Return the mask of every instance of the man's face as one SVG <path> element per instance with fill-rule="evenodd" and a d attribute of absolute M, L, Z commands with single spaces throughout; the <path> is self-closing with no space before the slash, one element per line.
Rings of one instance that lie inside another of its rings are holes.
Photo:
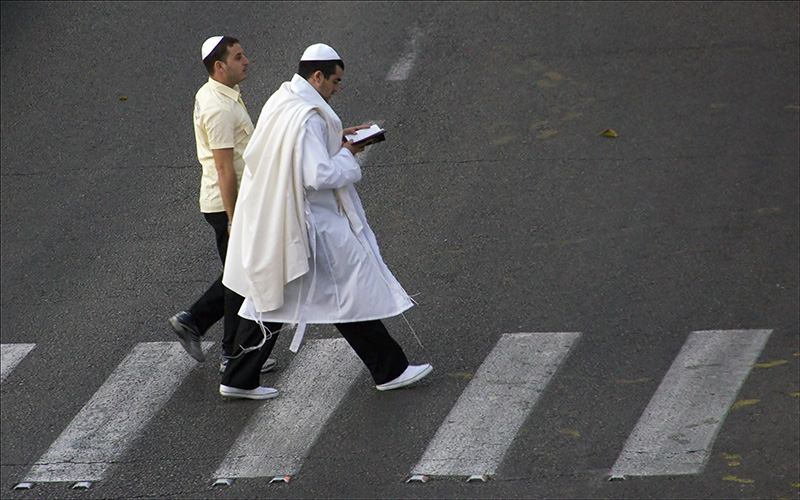
<path fill-rule="evenodd" d="M 247 69 L 250 61 L 246 58 L 240 45 L 238 43 L 228 48 L 228 55 L 226 60 L 223 64 L 223 66 L 227 83 L 232 86 L 237 84 L 247 78 Z"/>
<path fill-rule="evenodd" d="M 323 77 L 321 72 L 319 72 L 319 79 L 317 80 L 318 84 L 314 86 L 318 92 L 326 102 L 329 102 L 333 94 L 339 91 L 341 81 L 343 72 L 342 68 L 337 65 L 336 68 L 336 72 L 326 79 Z"/>

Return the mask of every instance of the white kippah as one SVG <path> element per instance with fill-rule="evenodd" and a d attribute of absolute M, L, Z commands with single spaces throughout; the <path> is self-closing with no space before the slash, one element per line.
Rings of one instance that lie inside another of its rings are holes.
<path fill-rule="evenodd" d="M 202 59 L 204 60 L 217 46 L 223 38 L 223 36 L 214 36 L 209 38 L 203 43 L 202 48 Z"/>
<path fill-rule="evenodd" d="M 303 54 L 300 60 L 303 61 L 318 61 L 341 60 L 341 59 L 334 49 L 325 44 L 319 43 L 308 47 Z"/>

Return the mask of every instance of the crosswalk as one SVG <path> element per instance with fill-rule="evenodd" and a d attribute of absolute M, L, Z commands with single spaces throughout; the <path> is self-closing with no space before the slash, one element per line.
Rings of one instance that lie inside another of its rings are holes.
<path fill-rule="evenodd" d="M 185 354 L 181 346 L 173 342 L 138 343 L 56 440 L 45 454 L 33 465 L 24 482 L 90 482 L 102 479 L 109 465 L 119 456 L 139 433 L 159 408 L 166 403 L 196 363 Z M 208 348 L 212 343 L 204 342 L 204 347 Z"/>
<path fill-rule="evenodd" d="M 300 350 L 288 369 L 275 384 L 281 391 L 281 396 L 271 403 L 261 406 L 239 437 L 216 473 L 218 483 L 222 484 L 226 479 L 249 477 L 285 477 L 295 475 L 325 423 L 341 401 L 361 370 L 363 364 L 343 339 L 310 341 Z M 318 394 L 325 394 L 326 398 L 319 398 Z"/>
<path fill-rule="evenodd" d="M 770 336 L 772 330 L 719 330 L 691 332 L 608 473 L 611 479 L 639 476 L 695 474 L 703 470 L 719 429 Z M 419 450 L 419 460 L 408 472 L 408 482 L 457 477 L 485 479 L 495 474 L 517 433 L 582 335 L 577 332 L 503 333 L 424 450 Z M 119 458 L 182 384 L 196 364 L 176 342 L 149 342 L 136 345 L 41 457 L 31 467 L 17 487 L 22 490 L 40 482 L 66 482 L 82 488 L 107 478 L 109 467 Z M 219 485 L 228 485 L 238 478 L 264 478 L 282 482 L 297 474 L 331 416 L 340 405 L 364 367 L 343 339 L 310 339 L 274 384 L 282 391 L 280 397 L 260 405 L 209 479 Z M 2 344 L 2 383 L 34 350 L 36 344 Z"/>
<path fill-rule="evenodd" d="M 487 476 L 493 474 L 523 422 L 579 335 L 578 333 L 522 333 L 503 335 L 475 375 L 441 426 L 419 462 L 412 470 L 413 477 L 428 476 Z"/>
<path fill-rule="evenodd" d="M 693 474 L 700 471 L 707 461 L 710 449 L 717 431 L 768 338 L 771 332 L 766 330 L 749 331 L 712 331 L 694 332 L 688 338 L 627 441 L 619 458 L 611 471 L 611 477 L 615 479 L 627 476 L 669 475 Z"/>
<path fill-rule="evenodd" d="M 27 355 L 36 345 L 26 343 L 24 344 L 2 344 L 0 347 L 0 382 L 4 382 L 6 378 L 14 369 Z"/>

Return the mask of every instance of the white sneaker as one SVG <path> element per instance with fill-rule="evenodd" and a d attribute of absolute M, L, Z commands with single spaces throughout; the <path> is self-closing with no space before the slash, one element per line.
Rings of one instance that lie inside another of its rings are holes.
<path fill-rule="evenodd" d="M 278 396 L 278 392 L 276 389 L 262 386 L 255 389 L 249 390 L 241 389 L 224 385 L 221 384 L 219 390 L 220 394 L 226 397 L 237 398 L 254 399 L 258 400 L 263 399 L 270 399 Z"/>
<path fill-rule="evenodd" d="M 429 374 L 433 369 L 430 364 L 424 364 L 422 365 L 409 365 L 405 371 L 400 376 L 393 380 L 384 384 L 376 385 L 376 388 L 381 391 L 391 390 L 407 386 L 420 380 Z"/>
<path fill-rule="evenodd" d="M 268 358 L 265 362 L 260 371 L 261 375 L 262 374 L 272 371 L 276 365 L 276 360 L 272 358 Z M 220 373 L 224 373 L 228 363 L 228 359 L 223 358 L 219 369 Z"/>

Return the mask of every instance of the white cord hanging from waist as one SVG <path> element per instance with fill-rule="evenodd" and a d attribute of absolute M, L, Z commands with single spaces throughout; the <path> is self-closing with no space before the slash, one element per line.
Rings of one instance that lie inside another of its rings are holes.
<path fill-rule="evenodd" d="M 305 318 L 315 292 L 317 276 L 317 269 L 316 256 L 317 252 L 316 237 L 316 222 L 307 201 L 306 203 L 306 222 L 309 233 L 308 237 L 311 253 L 311 259 L 313 263 L 311 270 L 312 273 L 311 280 L 305 301 L 303 301 L 302 294 L 303 284 L 301 279 L 295 316 L 297 326 L 290 345 L 290 351 L 296 353 L 299 349 L 305 333 L 307 324 Z"/>

